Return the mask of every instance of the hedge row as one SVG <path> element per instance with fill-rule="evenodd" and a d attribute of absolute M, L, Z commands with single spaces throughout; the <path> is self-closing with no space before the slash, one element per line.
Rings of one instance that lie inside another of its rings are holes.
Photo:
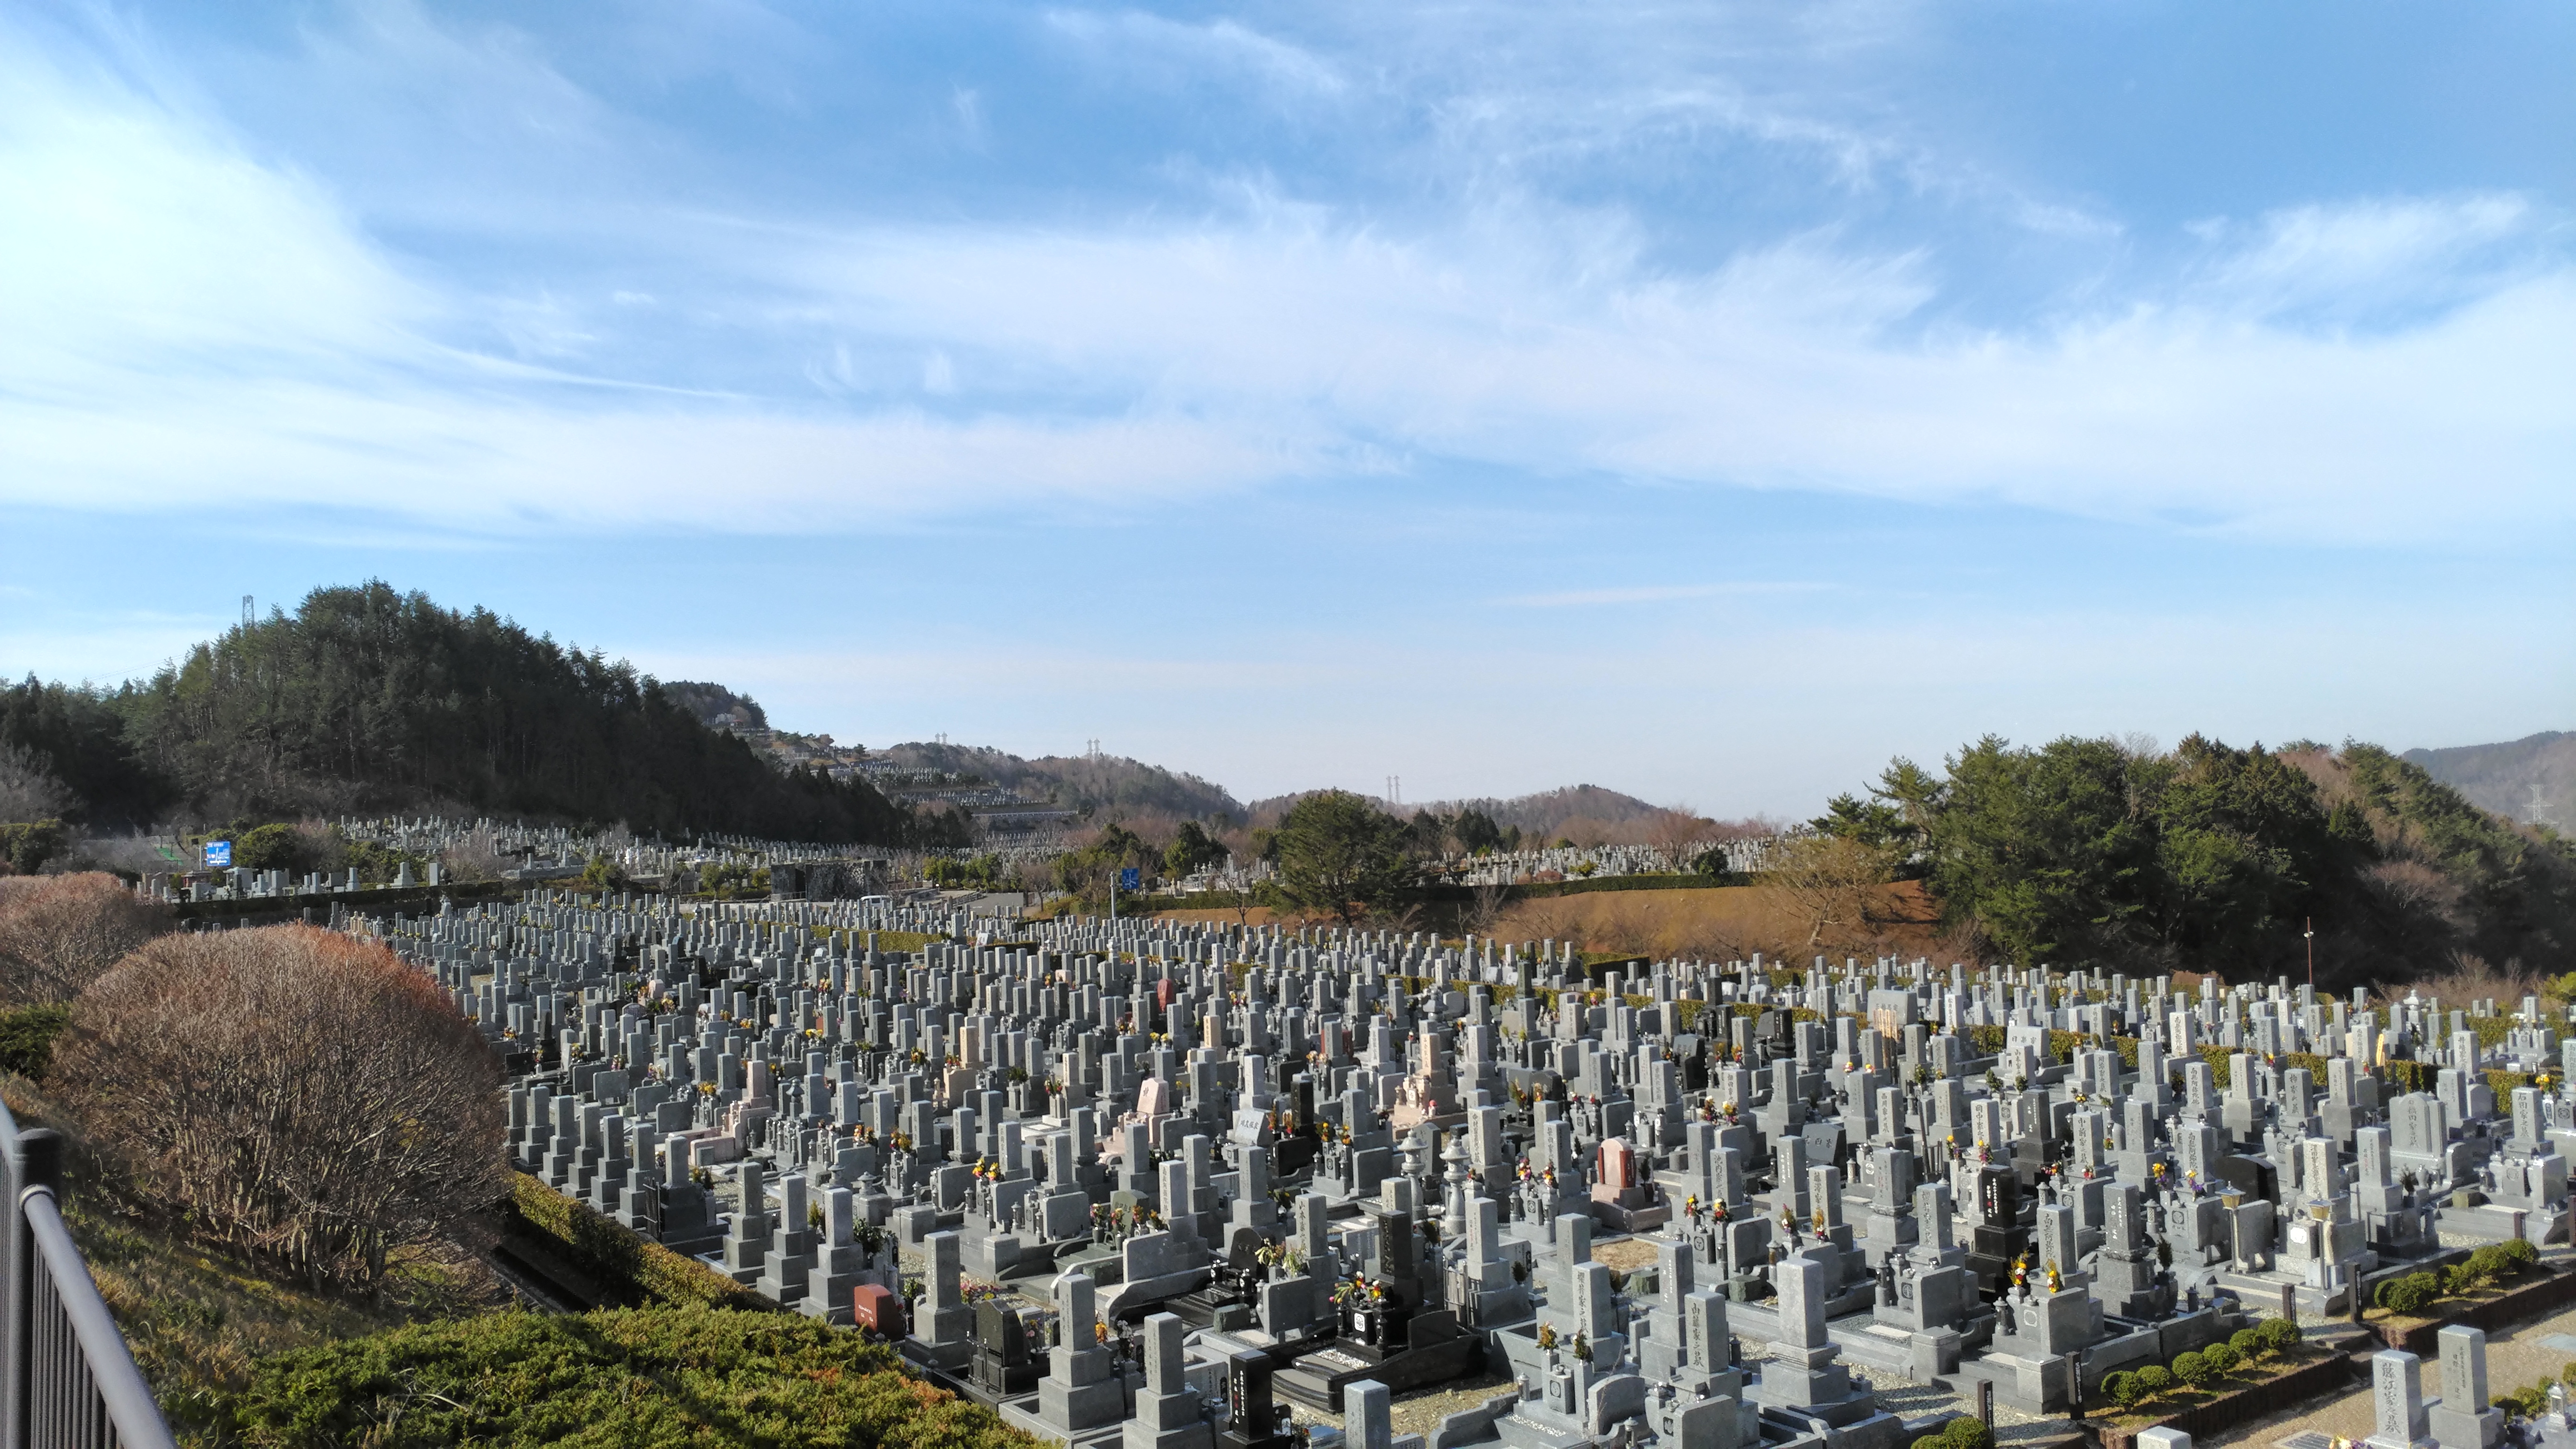
<path fill-rule="evenodd" d="M 1003 1424 L 992 1411 L 903 1373 L 895 1353 L 854 1333 L 800 1317 L 687 1308 L 614 1309 L 567 1317 L 505 1312 L 419 1325 L 275 1356 L 259 1362 L 248 1386 L 219 1405 L 223 1441 L 250 1446 L 368 1445 L 373 1449 L 428 1449 L 432 1446 L 644 1446 L 762 1445 L 782 1449 L 859 1445 L 898 1449 L 1036 1449 L 1036 1440 Z"/>
<path fill-rule="evenodd" d="M 669 1305 L 766 1310 L 769 1302 L 703 1264 L 647 1240 L 585 1206 L 568 1199 L 535 1177 L 517 1174 L 504 1231 L 534 1239 L 539 1247 L 595 1281 L 613 1303 L 651 1302 Z"/>
<path fill-rule="evenodd" d="M 2299 1343 L 2302 1337 L 2294 1324 L 2276 1317 L 2235 1333 L 2227 1341 L 2177 1355 L 2170 1367 L 2153 1365 L 2134 1371 L 2113 1372 L 2102 1381 L 2104 1393 L 2123 1408 L 2133 1408 L 2181 1385 L 2196 1389 L 2213 1383 L 2244 1365 L 2260 1362 Z"/>
<path fill-rule="evenodd" d="M 2466 1260 L 2439 1274 L 2427 1271 L 2382 1280 L 2373 1294 L 2377 1305 L 2403 1317 L 2422 1317 L 2442 1298 L 2470 1296 L 2500 1280 L 2519 1276 L 2538 1264 L 2538 1251 L 2527 1241 L 2516 1239 L 2479 1247 Z"/>

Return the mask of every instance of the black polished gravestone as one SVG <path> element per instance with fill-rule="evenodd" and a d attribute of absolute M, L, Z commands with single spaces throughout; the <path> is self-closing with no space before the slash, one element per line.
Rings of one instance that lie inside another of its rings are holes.
<path fill-rule="evenodd" d="M 1265 1353 L 1250 1349 L 1234 1352 L 1227 1360 L 1228 1427 L 1215 1437 L 1219 1449 L 1286 1449 L 1291 1442 L 1289 1409 L 1275 1402 L 1273 1390 L 1273 1366 Z"/>
<path fill-rule="evenodd" d="M 1034 1307 L 1012 1307 L 988 1301 L 977 1306 L 973 1350 L 972 1373 L 975 1387 L 996 1399 L 1035 1392 L 1045 1368 L 1037 1342 L 1043 1315 Z"/>
<path fill-rule="evenodd" d="M 2236 1191 L 2250 1197 L 2260 1198 L 2279 1203 L 2278 1171 L 2275 1165 L 2264 1159 L 2240 1154 L 2228 1154 L 2219 1158 L 2213 1165 L 2216 1175 Z"/>
<path fill-rule="evenodd" d="M 1975 1279 L 1980 1293 L 1990 1299 L 2001 1295 L 2009 1285 L 2010 1266 L 2029 1248 L 2031 1233 L 2023 1218 L 2020 1178 L 2013 1168 L 1990 1164 L 1977 1169 L 1972 1186 L 1979 1209 L 1963 1263 Z"/>

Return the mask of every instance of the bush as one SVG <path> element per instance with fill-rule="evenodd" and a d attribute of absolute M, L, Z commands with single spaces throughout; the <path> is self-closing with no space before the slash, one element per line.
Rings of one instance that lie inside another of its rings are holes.
<path fill-rule="evenodd" d="M 783 1449 L 861 1444 L 897 1449 L 1035 1449 L 1035 1440 L 1002 1424 L 993 1412 L 903 1374 L 893 1350 L 800 1316 L 689 1309 L 608 1310 L 575 1317 L 499 1313 L 412 1327 L 263 1359 L 246 1389 L 219 1405 L 225 1439 L 252 1446 L 367 1443 L 381 1449 L 418 1449 L 463 1443 L 494 1446 L 663 1446 L 754 1443 Z"/>
<path fill-rule="evenodd" d="M 71 875 L 0 881 L 0 998 L 23 1004 L 49 1004 L 69 1001 L 121 959 L 170 927 L 173 917 L 169 908 L 142 902 L 116 877 L 101 871 Z"/>
<path fill-rule="evenodd" d="M 542 1247 L 593 1281 L 617 1307 L 643 1303 L 745 1309 L 762 1307 L 768 1302 L 707 1265 L 645 1239 L 531 1176 L 517 1175 L 505 1227 L 540 1239 Z"/>
<path fill-rule="evenodd" d="M 161 938 L 136 952 L 82 993 L 56 1054 L 54 1080 L 79 1124 L 127 1182 L 151 1185 L 146 1210 L 176 1219 L 201 1238 L 278 1263 L 315 1282 L 371 1284 L 383 1277 L 391 1250 L 452 1235 L 470 1215 L 489 1207 L 502 1190 L 500 1068 L 479 1032 L 428 978 L 401 963 L 386 947 L 306 925 Z"/>
<path fill-rule="evenodd" d="M 2375 1298 L 2379 1305 L 2394 1314 L 2405 1316 L 2419 1315 L 2442 1295 L 2442 1283 L 2432 1272 L 2428 1271 L 2383 1280 L 2375 1291 Z"/>
<path fill-rule="evenodd" d="M 2258 1325 L 2253 1331 L 2260 1335 L 2266 1347 L 2275 1352 L 2285 1351 L 2302 1342 L 2302 1336 L 2295 1323 L 2279 1318 L 2270 1318 Z"/>
<path fill-rule="evenodd" d="M 2236 1370 L 2241 1365 L 2241 1357 L 2231 1345 L 2224 1343 L 2215 1343 L 2200 1352 L 2214 1371 L 2214 1376 L 2223 1376 Z"/>
<path fill-rule="evenodd" d="M 2149 1365 L 2135 1371 L 2135 1378 L 2144 1398 L 2151 1398 L 2172 1389 L 2175 1381 L 2172 1372 L 2161 1366 Z"/>
<path fill-rule="evenodd" d="M 2187 1351 L 2176 1357 L 2172 1364 L 2172 1375 L 2184 1385 L 2198 1388 L 2212 1381 L 2217 1376 L 2208 1360 L 2201 1352 Z"/>
<path fill-rule="evenodd" d="M 2234 1332 L 2228 1341 L 2229 1345 L 2244 1360 L 2250 1361 L 2258 1359 L 2272 1351 L 2259 1329 L 2251 1327 Z"/>
<path fill-rule="evenodd" d="M 1951 1419 L 1943 1427 L 1938 1438 L 1945 1449 L 1995 1449 L 1995 1439 L 1992 1429 L 1974 1416 L 1962 1415 Z"/>
<path fill-rule="evenodd" d="M 2576 1361 L 2572 1361 L 2563 1367 L 2560 1377 L 2563 1383 L 2576 1389 Z"/>
<path fill-rule="evenodd" d="M 2116 1371 L 2105 1377 L 2102 1385 L 2104 1392 L 2115 1403 L 2124 1408 L 2133 1406 L 2143 1398 L 2145 1392 L 2134 1373 L 2127 1371 Z"/>
<path fill-rule="evenodd" d="M 40 821 L 0 823 L 0 860 L 1 874 L 33 875 L 47 863 L 64 852 L 68 844 L 68 833 L 59 819 L 48 819 Z"/>
<path fill-rule="evenodd" d="M 0 1013 L 0 1068 L 33 1079 L 42 1080 L 49 1066 L 54 1041 L 71 1017 L 69 1007 L 57 1004 L 25 1007 Z"/>
<path fill-rule="evenodd" d="M 2503 1265 L 2503 1276 L 2518 1276 L 2536 1266 L 2539 1260 L 2538 1250 L 2527 1240 L 2516 1238 L 2494 1245 L 2497 1254 Z"/>

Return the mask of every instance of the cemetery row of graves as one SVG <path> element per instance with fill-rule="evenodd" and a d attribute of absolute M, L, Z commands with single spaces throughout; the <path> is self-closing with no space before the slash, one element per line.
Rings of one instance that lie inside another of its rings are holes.
<path fill-rule="evenodd" d="M 2304 986 L 1914 962 L 1588 961 L 1568 946 L 1405 933 L 1076 918 L 1001 926 L 928 906 L 855 900 L 680 906 L 661 896 L 529 896 L 332 920 L 383 941 L 448 992 L 507 1062 L 508 1154 L 537 1183 L 785 1308 L 881 1335 L 923 1374 L 1051 1441 L 1141 1449 L 1246 1449 L 1341 1434 L 1365 1449 L 1673 1444 L 1690 1449 L 1885 1449 L 1923 1432 L 1881 1390 L 1934 1384 L 1997 1423 L 2152 1397 L 2176 1367 L 2252 1373 L 2297 1343 L 2284 1324 L 2334 1317 L 2491 1244 L 2480 1262 L 2508 1274 L 2567 1237 L 2575 1050 L 2539 1003 L 2321 998 Z M 2382 1445 L 2490 1449 L 2480 1339 L 2445 1330 L 2447 1404 L 2425 1408 L 2408 1355 L 2379 1364 Z M 1492 1386 L 1412 1444 L 1391 1430 L 1390 1397 L 1453 1381 Z"/>
<path fill-rule="evenodd" d="M 367 857 L 367 864 L 322 869 L 274 847 L 297 829 L 286 824 L 169 838 L 159 843 L 168 868 L 145 871 L 144 894 L 171 903 L 275 901 L 493 882 L 523 888 L 544 883 L 621 882 L 670 894 L 845 896 L 921 894 L 964 864 L 957 852 L 875 851 L 734 836 L 699 836 L 683 842 L 638 838 L 627 832 L 482 819 L 350 816 L 319 826 Z M 1572 846 L 1490 851 L 1445 865 L 1440 878 L 1457 885 L 1503 885 L 1630 877 L 1689 877 L 1711 852 L 1721 875 L 1745 876 L 1762 869 L 1777 841 L 1749 837 L 1670 851 L 1642 845 Z M 996 880 L 1019 877 L 1024 862 L 1044 868 L 1068 852 L 1061 834 L 1048 832 L 980 846 L 973 853 Z M 1211 866 L 1144 884 L 1182 895 L 1246 891 L 1272 872 L 1258 859 Z M 459 860 L 475 862 L 460 874 Z"/>

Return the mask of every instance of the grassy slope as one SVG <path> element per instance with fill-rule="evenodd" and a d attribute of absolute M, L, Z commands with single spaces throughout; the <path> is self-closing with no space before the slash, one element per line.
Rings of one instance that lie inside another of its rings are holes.
<path fill-rule="evenodd" d="M 282 1356 L 262 1365 L 251 1388 L 228 1405 L 231 1440 L 248 1445 L 368 1444 L 385 1449 L 466 1443 L 493 1445 L 862 1445 L 904 1449 L 1036 1449 L 1033 1439 L 1002 1425 L 993 1413 L 901 1372 L 891 1351 L 856 1334 L 796 1316 L 689 1307 L 626 1309 L 555 1318 L 508 1312 L 411 1328 Z"/>
<path fill-rule="evenodd" d="M 64 1218 L 147 1378 L 184 1443 L 211 1443 L 209 1418 L 221 1398 L 249 1387 L 256 1362 L 270 1355 L 370 1334 L 403 1324 L 479 1311 L 503 1300 L 497 1284 L 469 1257 L 440 1261 L 417 1256 L 401 1264 L 382 1295 L 359 1299 L 270 1280 L 255 1265 L 195 1246 L 123 1209 L 102 1187 L 90 1158 L 75 1147 L 68 1162 Z M 0 1092 L 22 1128 L 65 1125 L 35 1084 L 22 1077 L 0 1077 Z"/>

